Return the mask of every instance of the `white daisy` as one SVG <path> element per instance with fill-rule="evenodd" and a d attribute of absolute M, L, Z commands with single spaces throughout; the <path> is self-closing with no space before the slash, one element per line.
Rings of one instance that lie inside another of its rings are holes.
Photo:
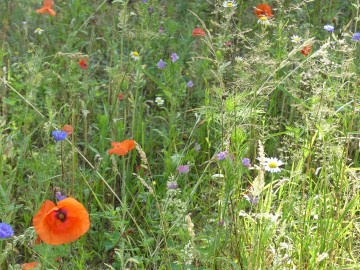
<path fill-rule="evenodd" d="M 261 16 L 257 22 L 260 24 L 266 25 L 270 25 L 270 22 L 267 16 L 262 16 L 262 18 Z"/>
<path fill-rule="evenodd" d="M 138 52 L 136 51 L 132 51 L 134 52 L 131 52 L 130 56 L 135 60 L 137 60 L 135 61 L 139 60 L 140 56 Z"/>
<path fill-rule="evenodd" d="M 302 38 L 297 35 L 293 35 L 291 38 L 291 42 L 296 43 L 294 44 L 299 44 L 300 43 Z"/>
<path fill-rule="evenodd" d="M 159 97 L 156 97 L 155 99 L 155 103 L 159 106 L 160 106 L 164 105 L 164 101 L 165 102 L 163 98 Z"/>
<path fill-rule="evenodd" d="M 276 173 L 281 171 L 280 166 L 283 165 L 283 162 L 280 160 L 276 158 L 265 158 L 264 166 L 265 170 L 270 172 L 272 173 Z"/>
<path fill-rule="evenodd" d="M 236 7 L 237 5 L 236 1 L 234 0 L 226 0 L 228 1 L 224 1 L 222 5 L 224 7 Z"/>
<path fill-rule="evenodd" d="M 44 30 L 40 28 L 36 28 L 34 32 L 36 34 L 37 34 L 41 35 Z"/>

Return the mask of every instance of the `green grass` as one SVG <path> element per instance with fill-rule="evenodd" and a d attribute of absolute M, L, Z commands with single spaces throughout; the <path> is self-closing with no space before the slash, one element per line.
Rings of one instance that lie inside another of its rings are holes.
<path fill-rule="evenodd" d="M 270 1 L 274 15 L 268 26 L 260 24 L 253 11 L 257 1 L 237 1 L 237 8 L 222 8 L 222 1 L 116 1 L 112 4 L 99 0 L 55 1 L 56 16 L 36 14 L 35 10 L 41 7 L 41 1 L 3 0 L 0 4 L 0 110 L 0 220 L 13 226 L 15 236 L 0 240 L 0 269 L 20 269 L 23 263 L 37 261 L 46 269 L 330 269 L 360 269 L 359 184 L 359 42 L 351 40 L 352 34 L 358 31 L 360 1 Z M 56 246 L 35 243 L 37 236 L 31 221 L 45 200 L 56 201 L 54 195 L 57 190 L 80 201 L 90 213 L 91 227 L 86 234 L 72 243 Z M 122 157 L 107 154 L 112 142 L 133 138 L 139 146 Z M 65 124 L 73 125 L 74 133 L 65 141 L 55 142 L 50 133 Z M 261 161 L 275 156 L 284 162 L 279 173 L 269 173 Z M 206 31 L 206 37 L 191 37 L 196 24 Z M 84 57 L 89 59 L 89 69 L 82 70 L 77 62 Z M 312 51 L 307 57 L 299 53 L 306 44 L 312 44 Z M 181 165 L 189 165 L 190 171 L 182 174 L 176 169 Z M 335 25 L 334 34 L 324 31 L 324 24 Z M 242 164 L 242 158 L 251 158 L 251 169 Z M 290 42 L 293 35 L 302 37 L 300 44 Z M 161 58 L 167 63 L 163 70 L 156 66 Z M 229 152 L 223 161 L 216 155 L 223 151 Z M 141 58 L 137 61 L 129 56 L 135 50 Z M 157 105 L 155 97 L 164 98 L 164 106 Z M 168 189 L 168 182 L 176 182 L 178 189 Z M 170 54 L 177 53 L 179 59 L 172 64 Z M 256 197 L 257 203 L 250 203 L 244 196 Z M 45 31 L 40 35 L 33 32 L 38 27 Z M 191 79 L 194 87 L 186 86 Z"/>

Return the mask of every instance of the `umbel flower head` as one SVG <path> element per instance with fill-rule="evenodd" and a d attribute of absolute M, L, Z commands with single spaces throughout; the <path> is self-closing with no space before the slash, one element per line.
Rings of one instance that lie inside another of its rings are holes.
<path fill-rule="evenodd" d="M 66 199 L 59 201 L 56 206 L 51 200 L 46 200 L 42 205 L 40 209 L 33 219 L 33 225 L 36 232 L 44 243 L 52 245 L 58 245 L 68 243 L 76 240 L 88 231 L 90 225 L 89 214 L 82 204 L 73 198 L 66 198 Z"/>
<path fill-rule="evenodd" d="M 0 223 L 0 238 L 3 239 L 8 238 L 14 235 L 14 233 L 12 228 L 9 224 L 5 223 Z"/>
<path fill-rule="evenodd" d="M 42 14 L 46 14 L 46 13 L 52 16 L 55 16 L 56 14 L 56 13 L 52 8 L 54 4 L 53 0 L 44 0 L 43 3 L 43 7 L 37 10 L 36 9 L 36 13 Z"/>
<path fill-rule="evenodd" d="M 124 156 L 130 151 L 134 149 L 136 145 L 135 142 L 135 140 L 125 140 L 121 142 L 113 142 L 111 143 L 113 147 L 113 148 L 108 151 L 109 154 L 116 154 L 120 156 Z"/>

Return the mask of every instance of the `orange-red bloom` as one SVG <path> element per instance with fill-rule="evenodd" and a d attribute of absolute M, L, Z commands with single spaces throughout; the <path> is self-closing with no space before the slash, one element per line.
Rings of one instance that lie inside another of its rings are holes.
<path fill-rule="evenodd" d="M 33 219 L 33 225 L 35 230 L 43 242 L 52 245 L 58 245 L 68 243 L 78 239 L 81 236 L 87 232 L 90 226 L 89 214 L 82 204 L 73 198 L 66 198 L 66 199 L 59 201 L 56 206 L 52 201 L 46 200 L 43 204 L 38 212 Z"/>
<path fill-rule="evenodd" d="M 254 11 L 255 15 L 259 18 L 264 17 L 264 16 L 269 18 L 273 16 L 271 7 L 269 5 L 265 4 L 259 4 L 255 9 Z"/>
<path fill-rule="evenodd" d="M 36 269 L 40 269 L 41 268 L 41 264 L 40 264 L 37 262 L 29 262 L 31 263 L 26 263 L 21 265 L 21 269 L 24 270 Z"/>
<path fill-rule="evenodd" d="M 119 93 L 118 96 L 118 100 L 122 101 L 124 98 L 124 94 L 123 93 Z"/>
<path fill-rule="evenodd" d="M 312 46 L 309 44 L 310 45 L 305 45 L 301 51 L 301 52 L 304 56 L 308 56 L 308 54 L 310 54 L 312 50 Z"/>
<path fill-rule="evenodd" d="M 110 155 L 111 154 L 116 154 L 120 156 L 123 156 L 127 154 L 127 153 L 135 148 L 135 140 L 125 140 L 121 142 L 113 142 L 111 143 L 113 147 L 113 148 L 108 151 Z"/>
<path fill-rule="evenodd" d="M 43 7 L 35 11 L 38 12 L 36 13 L 43 14 L 47 13 L 53 16 L 57 15 L 56 14 L 56 13 L 52 8 L 54 4 L 53 0 L 44 0 L 43 3 Z"/>
<path fill-rule="evenodd" d="M 69 136 L 73 133 L 73 127 L 70 125 L 67 124 L 63 126 L 62 131 L 64 131 L 68 134 L 66 135 Z"/>
<path fill-rule="evenodd" d="M 198 37 L 198 36 L 202 37 L 206 36 L 205 31 L 203 30 L 198 26 L 193 30 L 192 35 L 192 37 Z"/>
<path fill-rule="evenodd" d="M 88 69 L 88 60 L 86 59 L 80 59 L 78 63 L 80 67 L 80 68 L 84 69 Z"/>

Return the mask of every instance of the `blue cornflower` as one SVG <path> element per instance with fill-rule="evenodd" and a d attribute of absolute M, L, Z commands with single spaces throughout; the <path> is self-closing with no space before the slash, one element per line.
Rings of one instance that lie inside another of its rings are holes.
<path fill-rule="evenodd" d="M 218 160 L 223 160 L 227 157 L 228 153 L 228 151 L 223 151 L 218 154 L 217 155 Z"/>
<path fill-rule="evenodd" d="M 56 199 L 59 201 L 66 199 L 66 195 L 65 197 L 60 191 L 57 191 L 55 194 Z"/>
<path fill-rule="evenodd" d="M 14 235 L 14 232 L 12 228 L 9 224 L 4 223 L 0 223 L 0 238 L 4 239 L 7 238 L 8 238 Z"/>
<path fill-rule="evenodd" d="M 157 67 L 160 69 L 164 69 L 166 65 L 166 61 L 165 63 L 161 58 L 157 64 Z"/>
<path fill-rule="evenodd" d="M 177 61 L 179 59 L 179 55 L 178 57 L 177 53 L 172 53 L 171 56 L 171 60 L 173 63 Z"/>
<path fill-rule="evenodd" d="M 186 85 L 187 87 L 192 88 L 193 86 L 193 82 L 190 80 Z"/>
<path fill-rule="evenodd" d="M 67 135 L 68 134 L 64 131 L 62 131 L 56 130 L 52 132 L 52 136 L 53 136 L 55 141 L 61 141 L 66 139 Z"/>
<path fill-rule="evenodd" d="M 354 41 L 360 41 L 360 32 L 357 32 L 353 34 L 352 39 Z"/>
<path fill-rule="evenodd" d="M 331 33 L 334 31 L 334 26 L 330 25 L 325 25 L 324 27 L 324 31 L 325 30 Z"/>
<path fill-rule="evenodd" d="M 243 158 L 242 160 L 242 164 L 246 167 L 248 168 L 251 167 L 251 162 L 249 158 Z"/>

